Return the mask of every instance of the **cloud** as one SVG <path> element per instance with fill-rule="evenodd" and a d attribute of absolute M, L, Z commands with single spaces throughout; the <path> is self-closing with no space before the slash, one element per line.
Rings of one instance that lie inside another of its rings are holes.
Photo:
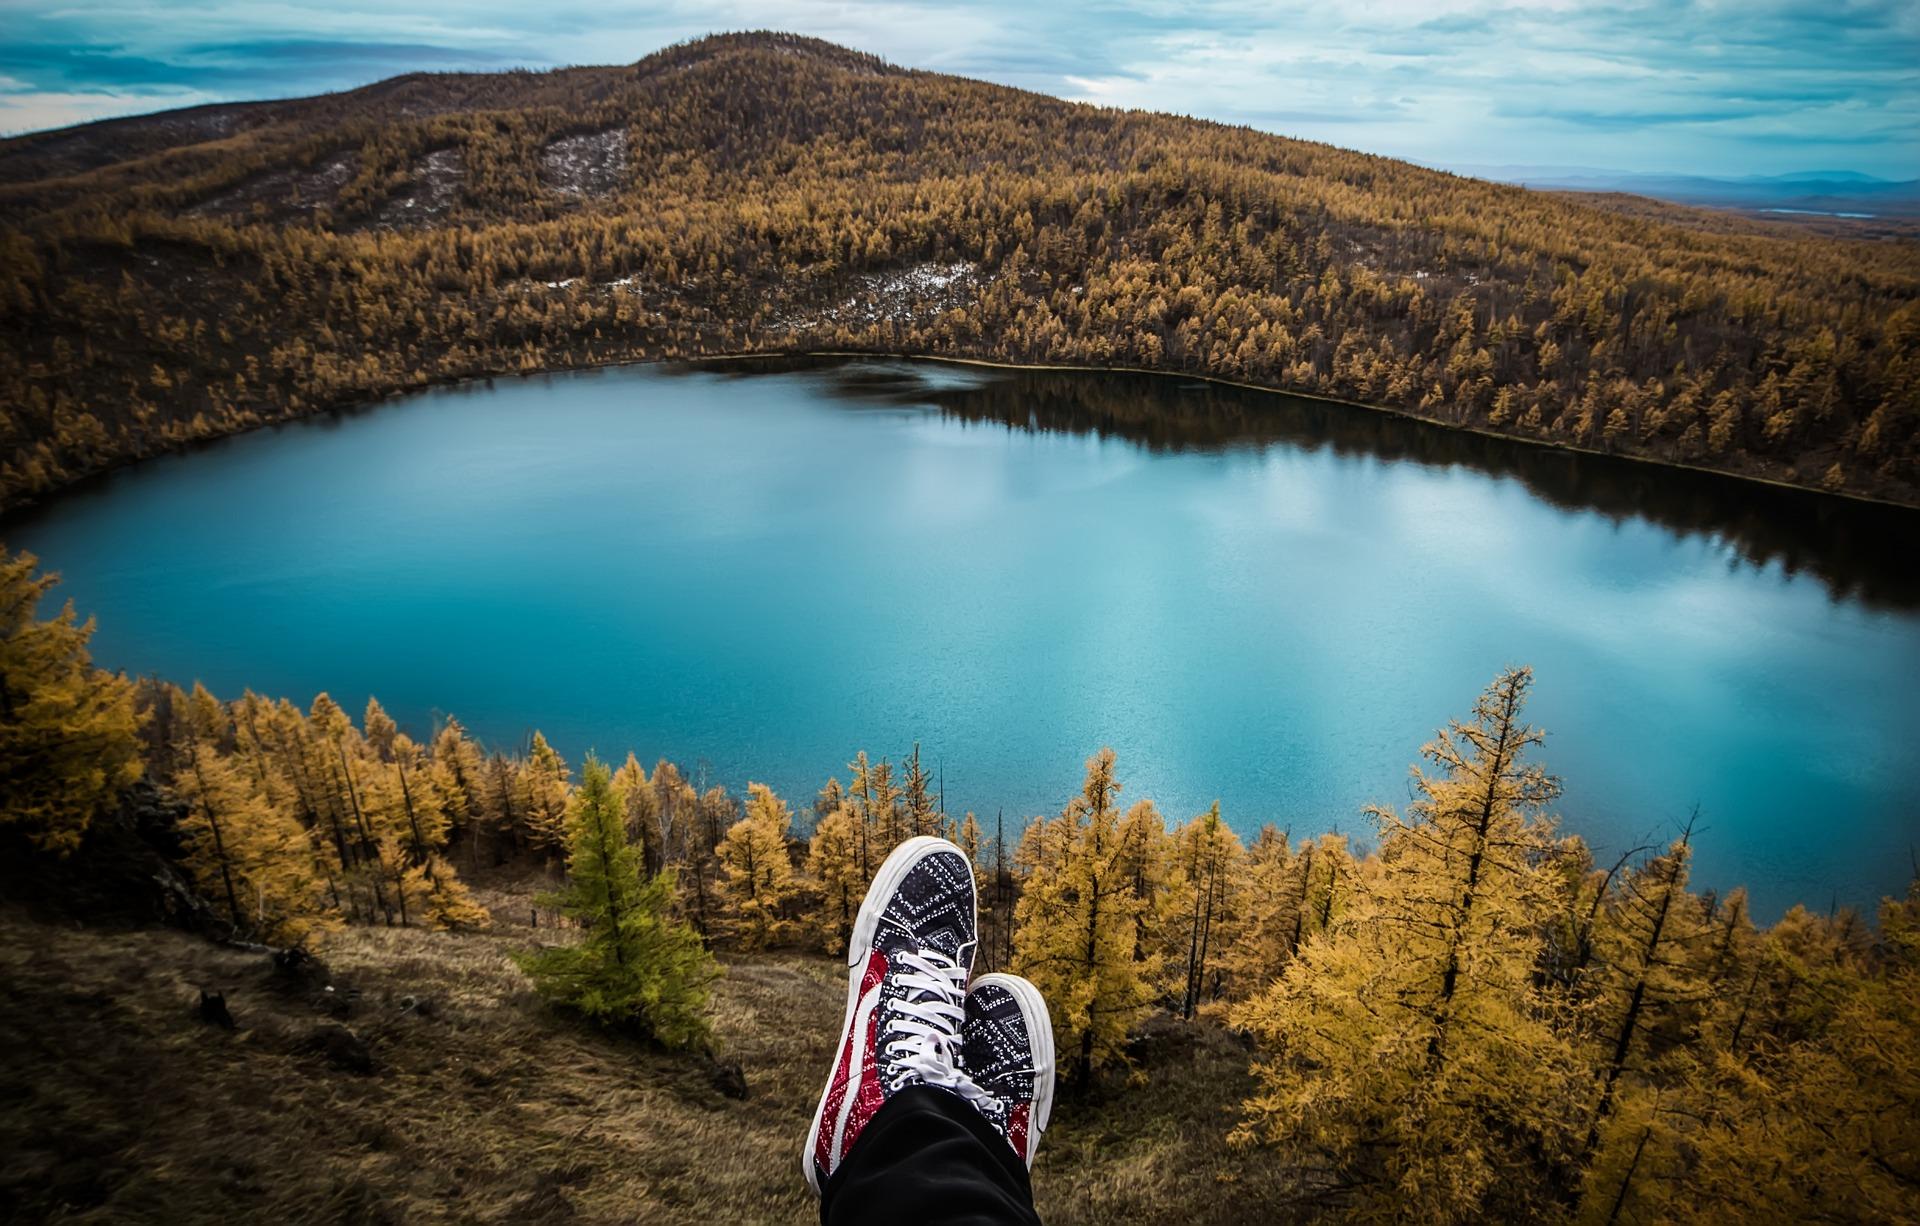
<path fill-rule="evenodd" d="M 65 126 L 149 112 L 155 109 L 194 106 L 223 100 L 221 96 L 190 91 L 175 91 L 132 97 L 103 92 L 67 93 L 39 91 L 30 93 L 0 92 L 0 131 L 16 131 Z"/>
<path fill-rule="evenodd" d="M 629 62 L 668 43 L 718 30 L 785 28 L 866 49 L 908 66 L 956 72 L 1090 102 L 1196 115 L 1441 164 L 1579 163 L 1645 171 L 1772 174 L 1820 165 L 1909 178 L 1920 161 L 1920 6 L 1908 0 L 1381 0 L 1357 6 L 1305 0 L 1088 0 L 1047 4 L 1008 0 L 962 6 L 918 0 L 674 0 L 638 5 L 618 0 L 331 1 L 323 6 L 217 0 L 182 7 L 155 0 L 103 0 L 90 6 L 39 10 L 8 4 L 9 40 L 0 51 L 0 124 L 14 129 L 64 123 L 91 107 L 137 110 L 194 99 L 284 96 L 343 88 L 411 70 Z"/>

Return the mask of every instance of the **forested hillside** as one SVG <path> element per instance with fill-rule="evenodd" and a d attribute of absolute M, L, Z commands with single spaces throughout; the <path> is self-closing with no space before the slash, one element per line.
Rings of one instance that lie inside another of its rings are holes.
<path fill-rule="evenodd" d="M 1449 424 L 1920 503 L 1920 247 L 1909 241 L 1847 239 L 1676 208 L 1638 210 L 1470 180 L 1361 154 L 1183 118 L 1102 110 L 967 80 L 896 69 L 870 57 L 787 35 L 734 35 L 671 48 L 631 66 L 490 75 L 416 75 L 321 99 L 191 109 L 0 142 L 0 505 L 17 504 L 108 466 L 184 443 L 437 381 L 578 364 L 715 352 L 857 349 L 1191 372 L 1384 406 Z"/>
<path fill-rule="evenodd" d="M 0 1071 L 0 1136 L 28 1158 L 0 1169 L 0 1196 L 40 1212 L 189 1204 L 208 1215 L 523 1219 L 784 1218 L 805 1210 L 792 1160 L 832 1041 L 834 964 L 869 881 L 891 847 L 919 833 L 952 837 L 976 862 L 983 910 L 979 965 L 1027 974 L 1050 1000 L 1065 1088 L 1035 1179 L 1054 1220 L 1270 1221 L 1281 1212 L 1370 1221 L 1903 1220 L 1920 1211 L 1920 885 L 1881 905 L 1877 929 L 1851 912 L 1792 911 L 1757 928 L 1740 889 L 1718 895 L 1689 885 L 1692 827 L 1603 863 L 1554 815 L 1561 797 L 1524 715 L 1531 673 L 1510 669 L 1421 750 L 1407 807 L 1368 812 L 1375 845 L 1267 828 L 1242 839 L 1216 806 L 1186 817 L 1129 795 L 1110 749 L 1089 758 L 1083 788 L 1055 813 L 988 823 L 944 812 L 920 757 L 856 758 L 801 810 L 756 782 L 739 798 L 668 763 L 570 764 L 536 732 L 518 753 L 478 745 L 452 720 L 410 737 L 371 700 L 358 723 L 325 694 L 307 706 L 122 679 L 91 667 L 85 622 L 33 612 L 50 583 L 23 554 L 0 566 L 0 897 L 82 920 L 168 921 L 258 960 L 147 939 L 22 934 L 10 970 L 0 1035 L 36 1057 Z M 131 1133 L 106 1106 L 117 1068 L 143 1071 L 189 1109 Z M 193 1004 L 138 952 L 156 951 L 217 994 Z M 343 1091 L 310 1084 L 316 1066 L 386 1080 Z M 317 954 L 382 987 L 377 997 L 334 983 Z M 247 1148 L 204 1121 L 247 1118 Z M 249 1018 L 245 1044 L 193 1038 L 232 1027 Z M 168 1045 L 158 1061 L 126 1048 L 142 1034 Z M 757 1085 L 765 1105 L 711 1116 Z M 528 878 L 567 888 L 528 897 Z M 444 1097 L 468 1103 L 448 1125 Z"/>

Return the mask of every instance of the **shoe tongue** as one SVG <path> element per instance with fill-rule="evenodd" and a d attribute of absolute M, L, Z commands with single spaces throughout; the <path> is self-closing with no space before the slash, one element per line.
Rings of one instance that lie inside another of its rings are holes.
<path fill-rule="evenodd" d="M 960 932 L 954 927 L 923 927 L 916 931 L 908 931 L 889 917 L 882 922 L 878 936 L 878 944 L 883 951 L 891 955 L 903 950 L 915 952 L 936 954 L 952 961 L 963 968 L 971 968 L 975 943 L 973 939 L 962 940 Z"/>

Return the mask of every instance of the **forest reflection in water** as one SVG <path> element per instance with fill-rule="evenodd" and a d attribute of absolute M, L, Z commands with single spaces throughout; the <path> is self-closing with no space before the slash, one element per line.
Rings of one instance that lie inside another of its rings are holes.
<path fill-rule="evenodd" d="M 1853 599 L 1878 610 L 1920 610 L 1920 511 L 1836 497 L 1706 472 L 1538 445 L 1428 423 L 1389 412 L 1174 375 L 1074 370 L 1053 371 L 949 364 L 926 359 L 886 361 L 800 356 L 689 363 L 679 369 L 742 375 L 807 370 L 828 379 L 845 400 L 905 407 L 932 406 L 950 418 L 1028 431 L 1088 434 L 1123 439 L 1159 453 L 1276 446 L 1435 467 L 1457 466 L 1520 482 L 1540 500 L 1565 511 L 1594 511 L 1615 520 L 1638 518 L 1682 536 L 1705 536 L 1729 548 L 1732 564 L 1763 568 L 1776 562 L 1785 574 L 1818 578 L 1835 600 Z"/>

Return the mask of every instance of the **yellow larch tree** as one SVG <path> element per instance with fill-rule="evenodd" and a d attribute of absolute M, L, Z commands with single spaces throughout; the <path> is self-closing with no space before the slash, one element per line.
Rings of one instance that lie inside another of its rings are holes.
<path fill-rule="evenodd" d="M 722 872 L 719 887 L 727 910 L 729 931 L 740 948 L 762 949 L 783 932 L 785 906 L 796 889 L 789 849 L 791 813 L 788 805 L 763 784 L 749 782 L 745 816 L 728 830 L 716 849 Z"/>
<path fill-rule="evenodd" d="M 1557 783 L 1523 756 L 1542 736 L 1521 720 L 1530 673 L 1513 669 L 1497 678 L 1465 721 L 1454 721 L 1422 750 L 1432 769 L 1414 768 L 1415 800 L 1404 815 L 1383 807 L 1370 810 L 1382 837 L 1373 874 L 1355 876 L 1351 900 L 1301 950 L 1270 989 L 1234 1009 L 1233 1020 L 1255 1036 L 1264 1053 L 1236 1140 L 1270 1145 L 1321 1180 L 1359 1219 L 1445 1221 L 1537 1216 L 1568 1200 L 1584 1129 L 1586 1066 L 1576 1053 L 1562 1001 L 1534 982 L 1548 914 L 1552 825 L 1542 810 L 1558 793 Z"/>
<path fill-rule="evenodd" d="M 431 766 L 421 748 L 403 733 L 392 733 L 387 742 L 391 771 L 382 778 L 389 791 L 389 807 L 397 795 L 401 824 L 394 839 L 404 851 L 402 875 L 410 920 L 440 930 L 468 930 L 489 927 L 492 917 L 476 900 L 443 853 L 454 825 L 446 806 L 446 793 L 435 786 Z"/>
<path fill-rule="evenodd" d="M 450 718 L 434 737 L 432 742 L 430 783 L 440 797 L 443 810 L 464 844 L 465 863 L 470 871 L 479 868 L 482 845 L 491 830 L 497 828 L 498 818 L 488 806 L 489 790 L 486 783 L 487 767 L 479 747 L 469 738 L 459 721 Z"/>
<path fill-rule="evenodd" d="M 819 818 L 809 844 L 806 870 L 819 894 L 819 906 L 812 913 L 812 920 L 822 949 L 833 955 L 844 951 L 868 883 L 860 868 L 854 815 L 843 804 Z"/>
<path fill-rule="evenodd" d="M 526 808 L 522 816 L 527 847 L 550 860 L 557 860 L 565 849 L 567 838 L 567 816 L 570 791 L 568 766 L 537 729 L 532 735 L 528 756 L 522 770 Z"/>
<path fill-rule="evenodd" d="M 1705 967 L 1713 934 L 1698 897 L 1687 891 L 1692 823 L 1665 851 L 1618 878 L 1594 929 L 1592 963 L 1581 985 L 1592 992 L 1591 1023 L 1599 1049 L 1600 1088 L 1584 1143 L 1589 1159 L 1603 1142 L 1632 1145 L 1633 1127 L 1606 1129 L 1624 1075 L 1644 1062 L 1653 1032 L 1671 1024 L 1692 1026 L 1692 1012 L 1706 997 Z M 1592 1201 L 1596 1189 L 1590 1185 L 1586 1199 Z"/>
<path fill-rule="evenodd" d="M 1013 970 L 1034 982 L 1049 1004 L 1058 1052 L 1069 1053 L 1068 1075 L 1083 1083 L 1100 1067 L 1125 1060 L 1126 1035 L 1150 1004 L 1159 959 L 1139 956 L 1138 925 L 1144 902 L 1134 894 L 1133 878 L 1123 869 L 1114 752 L 1106 748 L 1088 761 L 1083 789 L 1056 818 L 1031 824 L 1016 856 L 1024 879 L 1015 912 Z"/>
<path fill-rule="evenodd" d="M 959 846 L 977 872 L 982 866 L 981 856 L 982 850 L 982 833 L 978 822 L 973 812 L 968 811 L 961 822 L 954 828 L 952 841 Z"/>
<path fill-rule="evenodd" d="M 1169 995 L 1161 976 L 1171 972 L 1177 917 L 1186 907 L 1186 881 L 1174 874 L 1174 846 L 1164 818 L 1151 800 L 1142 798 L 1126 808 L 1116 829 L 1117 843 L 1116 870 L 1125 881 L 1135 903 L 1135 959 L 1142 962 L 1151 960 L 1154 968 L 1148 981 L 1162 998 Z"/>
<path fill-rule="evenodd" d="M 1238 900 L 1238 884 L 1244 851 L 1237 836 L 1222 819 L 1218 800 L 1205 812 L 1194 817 L 1174 833 L 1172 863 L 1166 894 L 1171 904 L 1164 906 L 1163 981 L 1169 986 L 1168 998 L 1177 1001 L 1182 1017 L 1192 1018 L 1202 1002 L 1218 998 L 1224 973 L 1217 965 L 1222 938 L 1232 930 L 1232 911 Z"/>
<path fill-rule="evenodd" d="M 702 937 L 710 940 L 722 933 L 724 901 L 719 882 L 725 872 L 718 857 L 718 846 L 740 817 L 740 805 L 723 787 L 713 786 L 695 796 L 687 819 L 682 825 L 676 860 L 676 877 L 680 907 Z"/>
<path fill-rule="evenodd" d="M 1270 823 L 1264 826 L 1234 866 L 1232 890 L 1238 901 L 1219 942 L 1218 970 L 1226 980 L 1226 993 L 1230 999 L 1243 999 L 1262 989 L 1282 971 L 1297 949 L 1304 917 L 1303 878 L 1294 860 L 1288 836 Z"/>
<path fill-rule="evenodd" d="M 1745 1036 L 1740 1046 L 1719 1056 L 1703 1078 L 1705 1093 L 1685 1104 L 1687 1120 L 1703 1123 L 1687 1132 L 1685 1153 L 1692 1156 L 1684 1181 L 1662 1185 L 1642 1180 L 1634 1188 L 1652 1193 L 1655 1210 L 1645 1216 L 1797 1221 L 1896 1221 L 1911 1217 L 1920 1198 L 1920 988 L 1920 876 L 1916 876 L 1904 898 L 1882 901 L 1878 939 L 1870 949 L 1860 949 L 1845 913 L 1830 920 L 1801 911 L 1774 955 L 1798 977 L 1798 1005 Z M 1813 943 L 1792 939 L 1818 933 Z"/>
<path fill-rule="evenodd" d="M 653 785 L 635 754 L 629 752 L 625 761 L 612 777 L 612 786 L 623 807 L 629 839 L 639 848 L 642 860 L 642 871 L 650 877 L 659 873 L 665 865 L 665 849 L 658 798 Z"/>
<path fill-rule="evenodd" d="M 922 765 L 920 747 L 916 741 L 910 755 L 903 764 L 905 773 L 900 802 L 903 813 L 901 838 L 944 835 L 946 820 L 934 793 L 934 781 Z"/>
<path fill-rule="evenodd" d="M 221 751 L 230 733 L 226 710 L 202 687 L 196 686 L 184 713 L 184 761 L 171 785 L 185 808 L 181 824 L 188 871 L 238 933 L 296 945 L 338 925 L 326 881 L 313 856 L 313 847 L 297 820 L 270 802 L 242 769 L 236 756 Z"/>
<path fill-rule="evenodd" d="M 682 863 L 692 841 L 689 836 L 698 800 L 698 793 L 672 762 L 661 757 L 650 774 L 650 782 L 655 795 L 655 807 L 662 834 L 664 857 L 667 863 Z"/>
<path fill-rule="evenodd" d="M 65 854 L 78 847 L 91 821 L 114 804 L 121 790 L 138 778 L 141 769 L 136 740 L 138 724 L 129 681 L 94 668 L 87 647 L 95 623 L 79 621 L 70 602 L 50 619 L 40 620 L 37 607 L 58 576 L 36 575 L 37 559 L 29 553 L 9 555 L 0 550 L 0 777 L 8 782 L 0 792 L 0 826 L 12 827 L 39 849 Z"/>

